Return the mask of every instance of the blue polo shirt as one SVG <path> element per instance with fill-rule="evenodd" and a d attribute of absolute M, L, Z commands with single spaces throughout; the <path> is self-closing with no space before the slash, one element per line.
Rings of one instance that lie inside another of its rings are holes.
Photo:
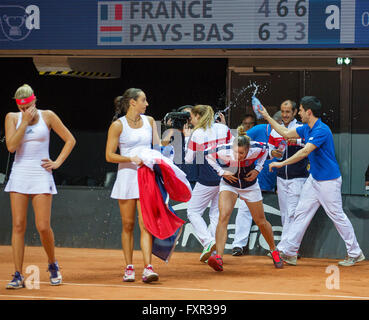
<path fill-rule="evenodd" d="M 319 118 L 311 129 L 307 124 L 296 128 L 296 133 L 308 143 L 314 144 L 317 148 L 309 154 L 310 168 L 310 172 L 313 178 L 317 180 L 332 180 L 340 177 L 341 175 L 338 163 L 335 156 L 335 152 L 332 132 L 328 126 L 322 122 L 320 118 Z"/>
<path fill-rule="evenodd" d="M 263 142 L 267 143 L 269 139 L 269 136 L 272 130 L 271 126 L 268 124 L 258 124 L 260 125 L 256 125 L 250 129 L 246 132 L 249 137 L 254 141 Z"/>

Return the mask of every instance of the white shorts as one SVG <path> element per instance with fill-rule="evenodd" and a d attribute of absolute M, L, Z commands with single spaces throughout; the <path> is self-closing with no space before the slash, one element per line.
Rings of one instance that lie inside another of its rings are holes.
<path fill-rule="evenodd" d="M 248 202 L 257 202 L 263 200 L 262 195 L 260 187 L 258 182 L 257 182 L 251 186 L 243 189 L 234 187 L 230 185 L 227 183 L 222 179 L 220 183 L 220 192 L 225 191 L 230 191 L 237 194 L 242 199 L 247 201 Z"/>

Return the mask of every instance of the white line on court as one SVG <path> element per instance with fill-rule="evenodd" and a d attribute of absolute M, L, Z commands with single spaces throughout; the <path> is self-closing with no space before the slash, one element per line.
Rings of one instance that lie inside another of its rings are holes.
<path fill-rule="evenodd" d="M 92 299 L 76 298 L 72 298 L 58 297 L 40 296 L 33 296 L 23 295 L 25 296 L 19 295 L 0 295 L 0 297 L 15 298 L 35 299 L 39 299 L 54 300 L 90 300 Z"/>
<path fill-rule="evenodd" d="M 89 284 L 73 283 L 63 282 L 62 286 L 63 285 L 71 286 L 100 287 L 106 287 L 121 288 L 130 289 L 128 288 L 149 289 L 173 290 L 182 291 L 191 291 L 214 292 L 235 293 L 239 294 L 252 295 L 258 295 L 281 296 L 293 296 L 302 297 L 321 298 L 348 299 L 365 300 L 369 300 L 369 297 L 360 296 L 340 295 L 316 294 L 305 294 L 297 293 L 269 292 L 247 291 L 228 290 L 192 288 L 175 288 L 159 286 L 145 285 L 140 286 L 138 285 L 99 284 Z M 91 300 L 89 299 L 59 298 L 55 297 L 42 297 L 39 299 L 47 299 L 86 300 Z M 1 296 L 12 297 L 16 296 L 10 295 L 0 295 Z M 40 284 L 49 284 L 49 282 L 40 282 Z M 0 280 L 0 282 L 4 282 L 8 280 Z M 29 296 L 24 296 L 25 299 Z"/>

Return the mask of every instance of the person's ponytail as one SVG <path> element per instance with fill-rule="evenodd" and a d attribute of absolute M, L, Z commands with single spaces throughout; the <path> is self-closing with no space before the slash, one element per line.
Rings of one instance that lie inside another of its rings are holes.
<path fill-rule="evenodd" d="M 247 150 L 250 146 L 250 141 L 251 141 L 250 137 L 247 136 L 246 131 L 245 131 L 243 126 L 241 124 L 237 129 L 238 136 L 237 139 L 235 139 L 234 143 L 237 143 L 237 146 L 241 147 L 245 147 Z"/>
<path fill-rule="evenodd" d="M 119 115 L 127 113 L 130 106 L 130 99 L 137 100 L 139 96 L 143 91 L 140 89 L 134 88 L 130 88 L 126 90 L 122 96 L 117 96 L 114 100 L 114 107 L 115 113 L 113 118 L 113 122 L 119 118 Z"/>
<path fill-rule="evenodd" d="M 195 130 L 199 128 L 203 128 L 205 130 L 211 127 L 214 121 L 214 112 L 211 106 L 207 105 L 196 105 L 196 106 L 192 108 L 192 114 L 196 115 L 200 115 L 200 118 L 194 129 Z"/>

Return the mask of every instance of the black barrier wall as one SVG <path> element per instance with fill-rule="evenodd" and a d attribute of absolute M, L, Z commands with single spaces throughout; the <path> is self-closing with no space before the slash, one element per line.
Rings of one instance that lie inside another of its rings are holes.
<path fill-rule="evenodd" d="M 56 246 L 62 247 L 121 249 L 121 220 L 117 201 L 110 198 L 110 188 L 63 187 L 59 186 L 57 195 L 53 197 L 52 218 L 52 226 L 55 236 Z M 304 237 L 300 250 L 301 254 L 306 257 L 341 259 L 347 254 L 344 243 L 333 225 L 321 207 L 313 219 Z M 369 197 L 361 196 L 343 196 L 343 204 L 345 212 L 353 225 L 360 245 L 365 255 L 369 258 L 369 235 L 367 231 L 369 227 Z M 178 241 L 175 251 L 188 252 L 202 252 L 202 247 L 195 235 L 186 215 L 187 203 L 172 203 L 173 207 L 177 213 L 186 223 L 181 236 Z M 0 245 L 11 245 L 11 231 L 12 227 L 9 195 L 0 188 Z M 277 197 L 275 194 L 264 194 L 264 208 L 267 218 L 272 225 L 276 242 L 279 241 L 282 229 Z M 266 241 L 260 233 L 257 226 L 252 225 L 248 245 L 250 255 L 264 255 L 268 247 Z M 30 204 L 27 219 L 26 246 L 41 246 L 39 236 L 35 226 L 33 209 Z M 236 208 L 232 214 L 228 228 L 228 239 L 226 245 L 226 253 L 230 253 L 235 230 L 235 218 L 238 210 Z M 139 228 L 136 220 L 135 233 L 135 249 L 139 249 Z M 207 219 L 206 212 L 203 218 Z"/>

